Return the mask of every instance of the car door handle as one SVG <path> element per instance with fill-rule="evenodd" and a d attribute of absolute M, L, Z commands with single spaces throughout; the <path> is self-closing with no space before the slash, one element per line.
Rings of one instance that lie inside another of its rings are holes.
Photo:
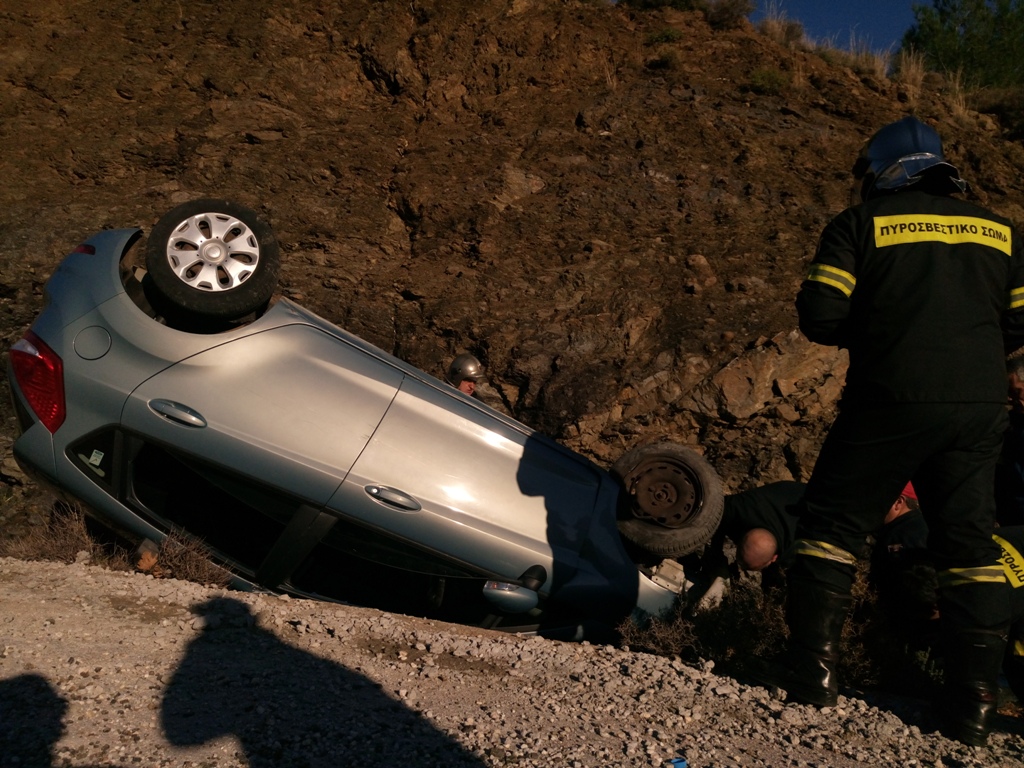
<path fill-rule="evenodd" d="M 388 487 L 371 485 L 364 488 L 367 494 L 372 498 L 387 505 L 406 511 L 418 511 L 423 507 L 412 497 L 399 490 Z"/>
<path fill-rule="evenodd" d="M 184 405 L 173 401 L 161 399 L 155 399 L 148 402 L 150 409 L 159 415 L 169 420 L 189 427 L 200 428 L 207 426 L 207 422 L 199 413 Z"/>

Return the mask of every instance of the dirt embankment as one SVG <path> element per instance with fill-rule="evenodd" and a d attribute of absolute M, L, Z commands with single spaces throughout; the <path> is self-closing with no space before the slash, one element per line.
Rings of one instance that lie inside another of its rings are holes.
<path fill-rule="evenodd" d="M 184 2 L 165 8 L 121 0 L 110 3 L 11 0 L 0 12 L 0 170 L 8 181 L 0 192 L 0 343 L 12 344 L 40 306 L 42 284 L 61 256 L 97 228 L 150 225 L 173 204 L 197 196 L 229 196 L 268 215 L 285 247 L 282 293 L 434 374 L 458 351 L 471 350 L 487 364 L 491 384 L 519 418 L 605 463 L 637 442 L 665 438 L 702 445 L 731 486 L 807 474 L 841 384 L 843 360 L 795 336 L 792 300 L 821 227 L 847 200 L 850 160 L 873 129 L 912 110 L 936 126 L 982 202 L 1024 221 L 1023 153 L 988 116 L 959 111 L 934 80 L 919 88 L 836 66 L 815 55 L 782 48 L 749 28 L 715 32 L 698 13 L 640 13 L 590 2 L 538 0 L 392 3 Z M 8 484 L 22 481 L 9 460 L 1 468 Z M 5 422 L 9 446 L 14 420 L 4 404 Z"/>

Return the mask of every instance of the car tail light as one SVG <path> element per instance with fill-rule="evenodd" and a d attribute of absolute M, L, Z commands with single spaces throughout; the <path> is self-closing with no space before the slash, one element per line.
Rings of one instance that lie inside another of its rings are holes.
<path fill-rule="evenodd" d="M 66 417 L 62 359 L 32 332 L 28 331 L 10 350 L 10 360 L 13 372 L 18 385 L 32 410 L 47 429 L 53 434 L 60 427 Z"/>
<path fill-rule="evenodd" d="M 95 246 L 88 244 L 83 243 L 75 247 L 72 253 L 82 253 L 90 255 L 95 255 L 96 251 Z"/>

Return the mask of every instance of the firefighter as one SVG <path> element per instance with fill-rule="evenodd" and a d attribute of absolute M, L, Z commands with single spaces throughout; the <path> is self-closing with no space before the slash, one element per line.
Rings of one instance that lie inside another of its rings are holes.
<path fill-rule="evenodd" d="M 1009 641 L 1004 658 L 1003 670 L 1012 691 L 1020 702 L 1024 702 L 1024 554 L 1024 526 L 1008 526 L 997 528 L 994 538 L 1001 550 L 1001 560 L 1005 575 L 1011 588 L 1010 607 L 1011 621 Z"/>
<path fill-rule="evenodd" d="M 745 570 L 762 571 L 775 563 L 791 546 L 796 528 L 795 509 L 804 495 L 805 484 L 795 481 L 780 481 L 726 496 L 722 521 L 713 541 L 727 536 L 736 546 L 736 563 Z"/>
<path fill-rule="evenodd" d="M 761 584 L 766 589 L 779 583 L 779 560 L 791 546 L 796 528 L 795 510 L 803 495 L 805 484 L 795 481 L 778 481 L 726 496 L 721 523 L 701 556 L 694 555 L 683 563 L 694 586 L 686 594 L 694 611 L 717 605 L 724 596 L 731 580 L 741 570 L 761 573 Z M 735 560 L 731 565 L 725 551 L 726 538 L 735 545 Z"/>
<path fill-rule="evenodd" d="M 910 504 L 884 527 L 872 563 L 871 578 L 880 577 L 877 585 L 882 603 L 889 601 L 889 617 L 892 625 L 906 637 L 915 649 L 928 649 L 941 640 L 942 620 L 936 601 L 937 579 L 926 549 L 928 529 L 916 505 Z M 1010 622 L 1009 639 L 1003 659 L 1003 672 L 1011 690 L 1018 700 L 1024 703 L 1024 554 L 1024 525 L 998 526 L 992 538 L 1001 550 L 1000 560 L 1004 575 L 1010 586 Z"/>
<path fill-rule="evenodd" d="M 823 230 L 816 254 L 796 299 L 800 329 L 813 342 L 848 349 L 850 363 L 837 417 L 830 429 L 805 491 L 788 578 L 786 615 L 790 636 L 785 653 L 755 671 L 758 681 L 785 689 L 789 699 L 818 706 L 834 706 L 838 697 L 836 665 L 840 634 L 849 606 L 857 552 L 866 535 L 880 526 L 887 511 L 910 477 L 931 530 L 930 551 L 938 565 L 947 667 L 944 689 L 936 710 L 943 734 L 971 745 L 985 744 L 996 704 L 997 680 L 1009 624 L 1008 590 L 994 540 L 994 471 L 1006 422 L 1006 352 L 1024 344 L 1024 251 L 1010 221 L 958 197 L 970 188 L 945 158 L 938 132 L 911 116 L 882 127 L 865 145 L 852 171 L 860 183 L 860 202 L 839 213 Z"/>
<path fill-rule="evenodd" d="M 912 485 L 908 483 L 902 494 L 886 515 L 884 524 L 875 536 L 875 543 L 871 553 L 869 582 L 877 592 L 879 609 L 886 618 L 889 626 L 911 651 L 930 651 L 938 646 L 935 640 L 939 635 L 936 573 L 927 549 L 928 528 Z"/>
<path fill-rule="evenodd" d="M 468 353 L 462 353 L 451 362 L 446 373 L 446 379 L 450 384 L 469 396 L 474 396 L 478 382 L 483 376 L 483 367 L 479 360 L 473 355 Z"/>

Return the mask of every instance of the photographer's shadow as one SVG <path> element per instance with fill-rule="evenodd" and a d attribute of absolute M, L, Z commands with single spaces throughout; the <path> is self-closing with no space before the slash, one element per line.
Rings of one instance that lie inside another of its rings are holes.
<path fill-rule="evenodd" d="M 166 690 L 162 707 L 162 725 L 169 742 L 177 746 L 197 746 L 229 734 L 237 738 L 252 768 L 276 768 L 283 765 L 328 766 L 482 766 L 482 762 L 411 709 L 385 694 L 376 683 L 359 673 L 290 646 L 256 625 L 247 605 L 231 598 L 215 598 L 201 605 L 199 611 L 207 620 L 201 635 L 193 640 Z"/>
<path fill-rule="evenodd" d="M 68 710 L 68 701 L 56 691 L 43 676 L 36 674 L 23 674 L 16 677 L 0 680 L 0 766 L 30 766 L 47 767 L 53 764 L 52 750 L 63 734 L 64 728 L 63 720 Z"/>

